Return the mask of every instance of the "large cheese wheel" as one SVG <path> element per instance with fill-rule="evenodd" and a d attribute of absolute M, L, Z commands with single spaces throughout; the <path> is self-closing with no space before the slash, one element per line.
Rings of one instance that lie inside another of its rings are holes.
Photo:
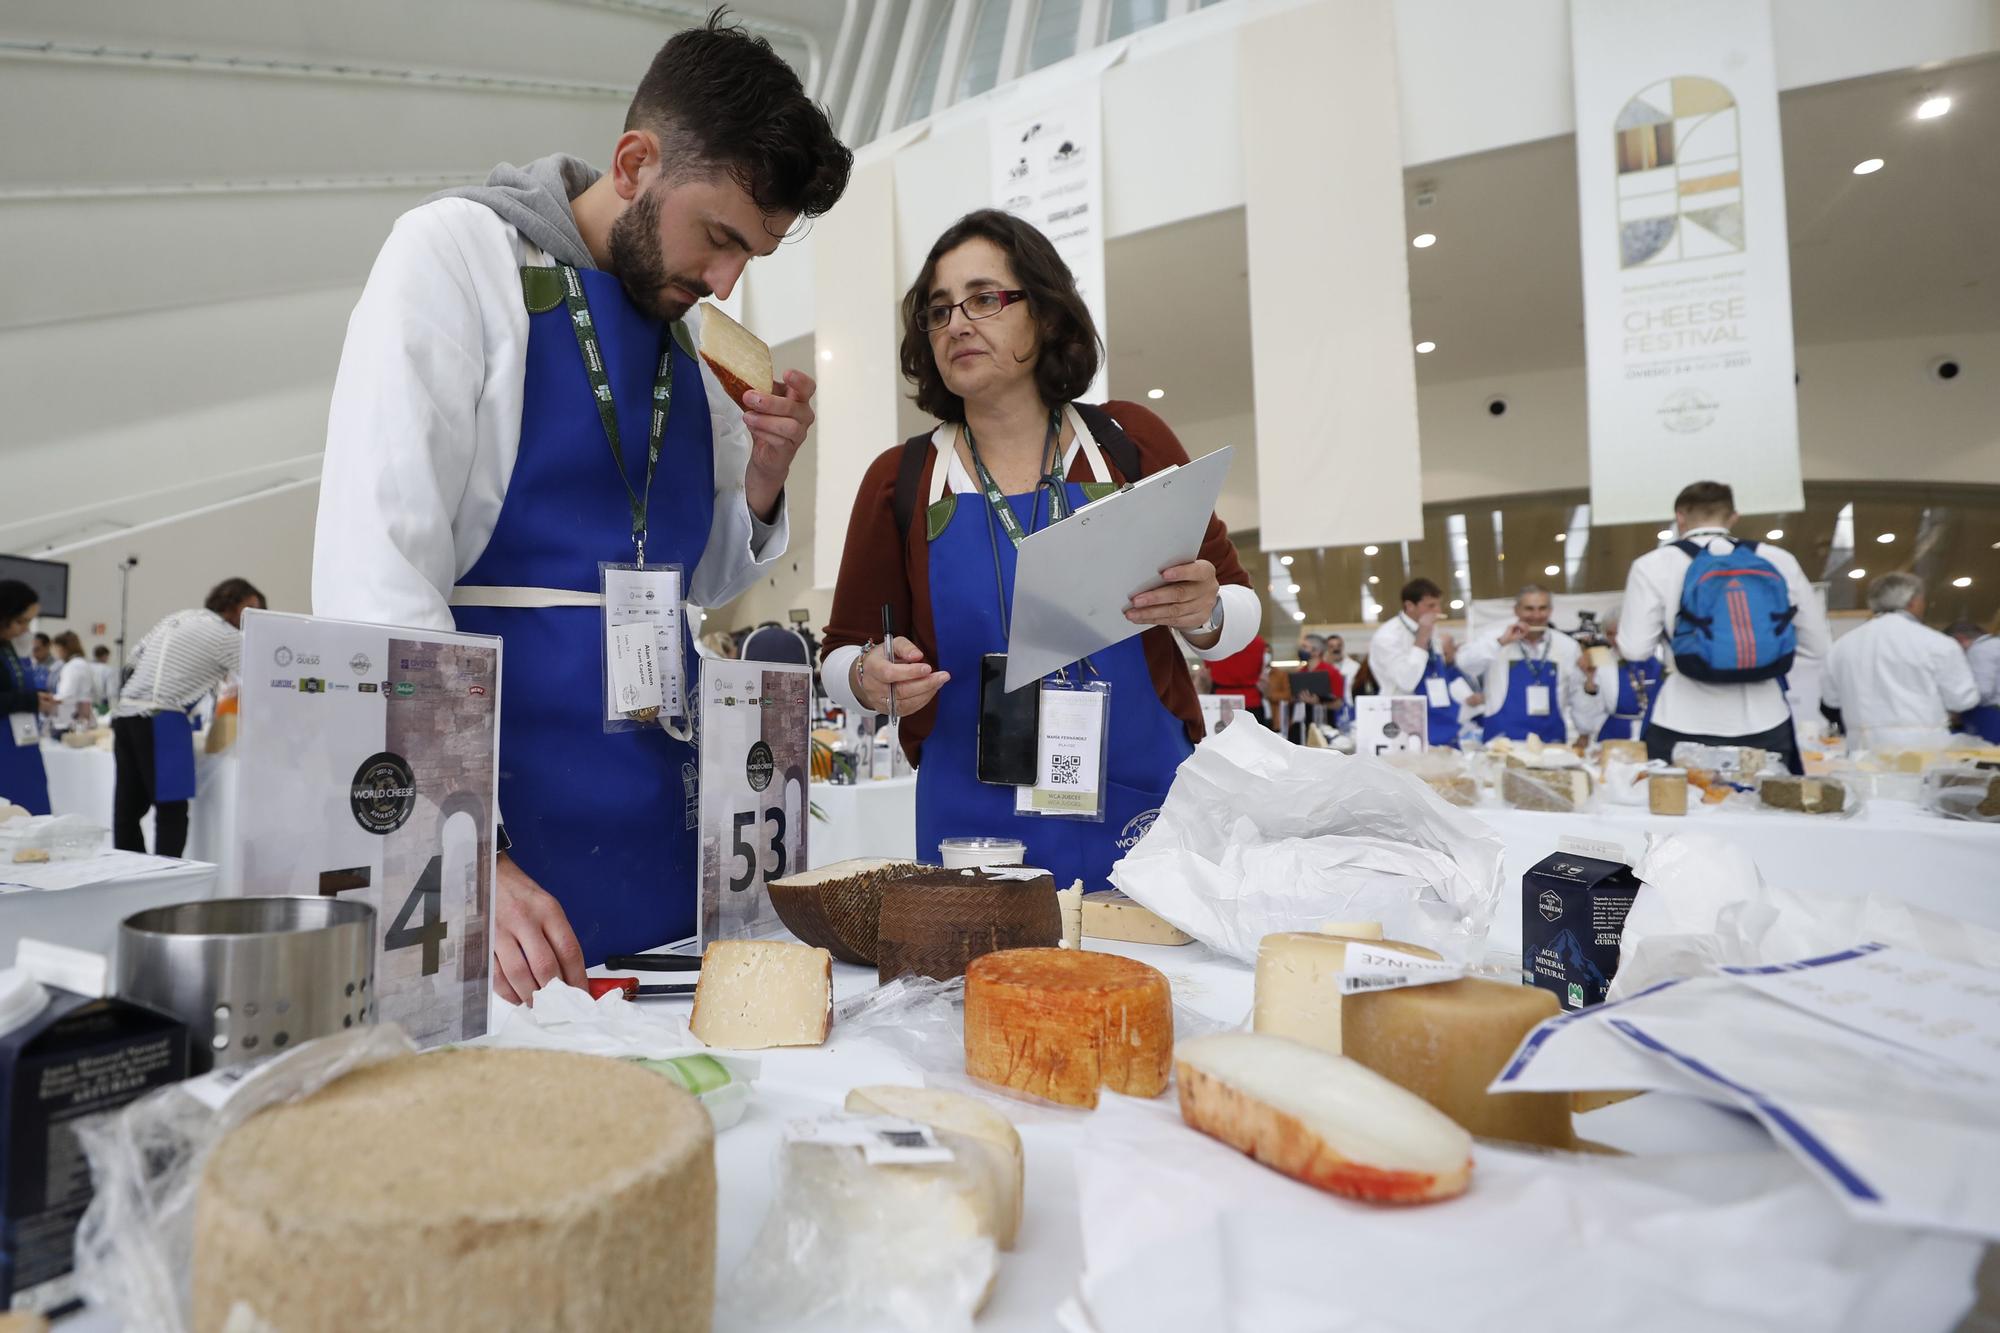
<path fill-rule="evenodd" d="M 1139 1097 L 1155 1097 L 1166 1089 L 1172 1064 L 1173 1020 L 1170 988 L 1164 975 L 1146 964 L 1108 953 L 1041 948 L 1000 951 L 975 959 L 966 970 L 965 1017 L 966 1069 L 970 1076 L 1065 1105 L 1095 1108 L 1101 1088 Z"/>
<path fill-rule="evenodd" d="M 1061 937 L 1061 917 L 1054 880 L 1048 873 L 1006 869 L 928 869 L 884 883 L 881 890 L 876 955 L 879 982 L 884 984 L 902 975 L 917 975 L 945 981 L 962 976 L 972 959 L 1000 950 L 1057 946 Z M 1020 878 L 1025 872 L 1037 875 L 1032 879 Z"/>
<path fill-rule="evenodd" d="M 716 1235 L 716 1186 L 711 1118 L 694 1097 L 643 1067 L 595 1057 L 546 1051 L 456 1050 L 392 1060 L 348 1075 L 305 1100 L 263 1110 L 223 1139 L 204 1170 L 197 1206 L 194 1257 L 195 1333 L 221 1333 L 238 1305 L 280 1333 L 613 1333 L 616 1329 L 705 1333 L 711 1326 Z"/>

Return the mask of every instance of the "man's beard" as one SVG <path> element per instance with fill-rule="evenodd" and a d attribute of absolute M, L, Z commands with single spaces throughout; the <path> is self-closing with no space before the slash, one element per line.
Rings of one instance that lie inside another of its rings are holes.
<path fill-rule="evenodd" d="M 700 299 L 713 293 L 700 279 L 668 274 L 659 246 L 659 205 L 651 189 L 638 195 L 613 223 L 610 235 L 610 269 L 634 305 L 649 315 L 667 321 L 678 320 L 688 313 L 691 304 L 670 298 L 665 290 L 672 285 Z"/>

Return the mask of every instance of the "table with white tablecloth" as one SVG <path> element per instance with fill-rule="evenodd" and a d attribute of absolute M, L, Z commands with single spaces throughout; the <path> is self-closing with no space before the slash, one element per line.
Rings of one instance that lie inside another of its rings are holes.
<path fill-rule="evenodd" d="M 183 854 L 191 859 L 216 863 L 222 876 L 222 893 L 241 893 L 240 874 L 237 869 L 235 828 L 238 763 L 235 753 L 207 754 L 198 746 L 196 756 L 197 793 L 190 805 L 188 841 Z M 110 829 L 113 825 L 117 765 L 113 751 L 94 747 L 76 748 L 45 741 L 42 751 L 53 813 L 82 815 Z M 150 812 L 142 822 L 149 848 L 155 846 L 153 818 Z"/>
<path fill-rule="evenodd" d="M 1692 832 L 1716 836 L 1749 853 L 1766 883 L 1802 891 L 1848 896 L 1887 895 L 1934 912 L 2000 929 L 2000 825 L 1945 820 L 1909 803 L 1876 798 L 1850 817 L 1804 814 L 1754 806 L 1721 808 L 1692 805 L 1688 816 L 1655 816 L 1644 807 L 1603 803 L 1577 815 L 1515 810 L 1490 800 L 1474 812 L 1506 842 L 1504 894 L 1491 936 L 1492 947 L 1518 953 L 1521 937 L 1521 887 L 1523 876 L 1566 835 L 1617 842 L 1636 861 L 1651 836 Z"/>
<path fill-rule="evenodd" d="M 144 909 L 219 896 L 219 868 L 212 864 L 109 852 L 90 863 L 60 863 L 58 868 L 90 873 L 93 867 L 110 872 L 93 882 L 68 888 L 17 889 L 6 886 L 7 871 L 0 868 L 0 967 L 13 966 L 19 939 L 27 937 L 112 957 L 121 920 Z"/>
<path fill-rule="evenodd" d="M 916 779 L 915 775 L 842 785 L 814 781 L 809 791 L 814 814 L 808 833 L 808 864 L 814 868 L 853 858 L 916 859 Z"/>

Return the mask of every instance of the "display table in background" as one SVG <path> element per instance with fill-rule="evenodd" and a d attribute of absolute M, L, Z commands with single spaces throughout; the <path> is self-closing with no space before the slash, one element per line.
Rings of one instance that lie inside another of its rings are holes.
<path fill-rule="evenodd" d="M 243 892 L 236 860 L 235 815 L 239 763 L 233 753 L 209 755 L 201 751 L 198 739 L 196 758 L 197 795 L 190 807 L 190 825 L 185 855 L 190 859 L 215 863 L 221 876 L 220 894 L 234 895 Z M 95 748 L 77 749 L 46 741 L 42 750 L 53 814 L 77 814 L 112 828 L 116 778 L 116 761 L 112 751 Z M 154 823 L 151 813 L 142 821 L 149 849 L 154 847 Z"/>
<path fill-rule="evenodd" d="M 154 907 L 218 896 L 218 866 L 197 861 L 175 861 L 111 852 L 100 860 L 105 868 L 117 867 L 117 872 L 92 883 L 57 889 L 0 889 L 0 967 L 12 967 L 19 941 L 23 936 L 114 957 L 119 923 L 131 914 Z M 86 867 L 89 863 L 64 862 L 59 867 Z M 9 868 L 0 867 L 0 879 L 4 879 Z"/>
<path fill-rule="evenodd" d="M 812 782 L 809 801 L 825 818 L 812 817 L 807 842 L 809 869 L 856 858 L 915 859 L 916 780 L 914 775 L 847 785 Z"/>
<path fill-rule="evenodd" d="M 1751 854 L 1766 884 L 1851 897 L 1886 894 L 1927 910 L 2000 929 L 2000 825 L 1948 820 L 1931 815 L 1910 803 L 1876 798 L 1850 818 L 1808 815 L 1755 808 L 1736 810 L 1692 806 L 1686 817 L 1654 816 L 1644 807 L 1603 805 L 1578 815 L 1523 811 L 1490 802 L 1473 812 L 1503 838 L 1506 844 L 1504 892 L 1489 940 L 1493 948 L 1519 954 L 1521 943 L 1521 887 L 1523 875 L 1566 835 L 1620 842 L 1635 860 L 1645 852 L 1648 836 L 1698 832 L 1715 836 Z"/>

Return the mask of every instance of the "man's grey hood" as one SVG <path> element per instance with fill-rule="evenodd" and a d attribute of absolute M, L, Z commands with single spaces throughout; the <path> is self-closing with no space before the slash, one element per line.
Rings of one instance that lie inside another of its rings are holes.
<path fill-rule="evenodd" d="M 432 195 L 431 199 L 466 198 L 489 207 L 559 264 L 589 270 L 597 267 L 577 229 L 569 202 L 596 181 L 601 173 L 583 161 L 565 154 L 552 154 L 519 167 L 504 163 L 493 169 L 484 185 L 455 188 Z"/>

